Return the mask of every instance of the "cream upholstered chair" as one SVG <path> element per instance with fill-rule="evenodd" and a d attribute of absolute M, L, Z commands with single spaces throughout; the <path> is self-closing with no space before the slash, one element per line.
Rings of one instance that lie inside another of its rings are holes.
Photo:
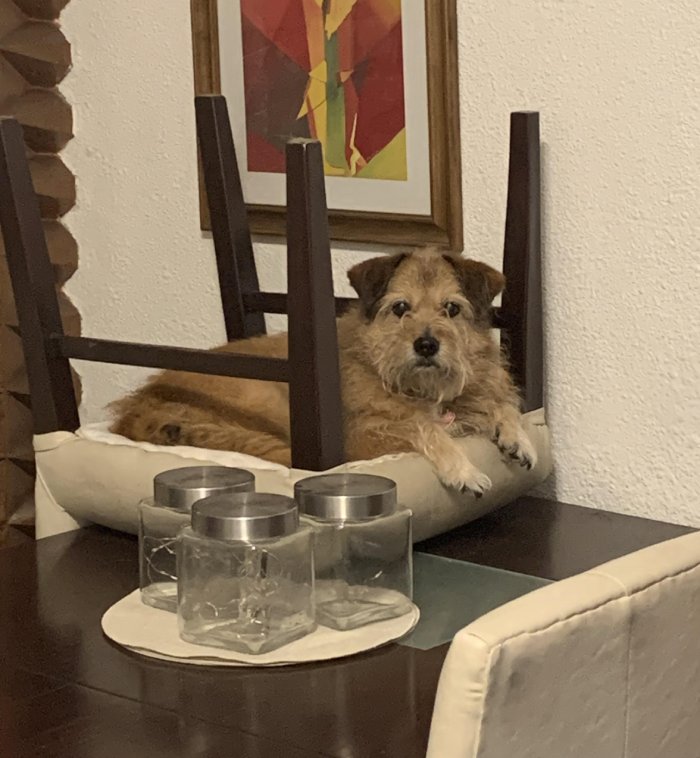
<path fill-rule="evenodd" d="M 574 577 L 549 585 L 491 612 L 462 630 L 454 639 L 440 676 L 427 758 L 698 758 L 700 754 L 700 533 L 694 533 L 631 554 Z"/>

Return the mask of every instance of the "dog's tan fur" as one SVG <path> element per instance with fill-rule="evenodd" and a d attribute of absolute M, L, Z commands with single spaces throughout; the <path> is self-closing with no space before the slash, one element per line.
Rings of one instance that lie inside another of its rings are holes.
<path fill-rule="evenodd" d="M 432 250 L 369 259 L 351 269 L 348 276 L 360 302 L 337 320 L 344 415 L 346 460 L 363 460 L 394 452 L 419 452 L 430 460 L 445 485 L 481 494 L 491 486 L 489 479 L 468 460 L 456 437 L 484 434 L 498 446 L 506 458 L 531 468 L 537 456 L 521 426 L 517 394 L 489 330 L 488 313 L 493 298 L 504 288 L 504 276 L 484 264 Z M 181 444 L 241 452 L 290 465 L 288 390 L 286 384 L 167 371 L 157 375 L 131 395 L 115 403 L 114 432 L 136 440 L 162 444 Z M 218 350 L 248 354 L 287 357 L 287 335 L 277 334 L 229 343 Z M 414 350 L 414 340 L 426 334 L 440 341 L 439 350 L 429 366 Z M 403 300 L 411 309 L 398 317 L 392 308 Z M 452 318 L 445 309 L 449 302 L 461 308 Z M 454 424 L 445 424 L 446 414 L 455 414 Z"/>

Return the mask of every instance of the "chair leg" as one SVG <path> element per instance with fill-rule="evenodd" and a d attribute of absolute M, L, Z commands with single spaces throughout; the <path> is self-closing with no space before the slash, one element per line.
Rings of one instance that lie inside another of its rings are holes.
<path fill-rule="evenodd" d="M 543 406 L 543 324 L 541 276 L 540 136 L 539 131 L 539 114 L 535 112 L 514 112 L 511 116 L 508 192 L 503 266 L 506 279 L 506 286 L 500 311 L 500 319 L 504 327 L 502 335 L 514 378 L 522 393 L 524 410 L 529 411 Z"/>
<path fill-rule="evenodd" d="M 41 220 L 38 201 L 31 180 L 22 129 L 16 119 L 4 118 L 0 120 L 0 222 L 14 295 L 29 381 L 35 433 L 45 433 L 60 430 L 73 431 L 79 427 L 78 409 L 71 374 L 69 361 L 52 348 L 51 337 L 64 335 L 53 274 Z"/>
<path fill-rule="evenodd" d="M 258 292 L 259 286 L 250 232 L 228 112 L 225 98 L 219 94 L 195 97 L 195 105 L 199 146 L 210 213 L 220 289 L 227 337 L 232 340 L 266 333 L 264 315 L 260 312 L 245 312 L 244 294 Z"/>
<path fill-rule="evenodd" d="M 327 210 L 321 144 L 315 141 L 294 140 L 287 144 L 287 233 L 288 255 L 289 377 L 292 460 L 294 467 L 323 471 L 343 462 L 343 434 L 337 337 Z"/>

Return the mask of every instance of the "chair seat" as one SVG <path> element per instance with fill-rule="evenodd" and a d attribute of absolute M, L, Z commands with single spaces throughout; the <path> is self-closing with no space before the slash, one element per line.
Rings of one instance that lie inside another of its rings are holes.
<path fill-rule="evenodd" d="M 202 464 L 223 465 L 247 469 L 255 475 L 257 490 L 292 495 L 295 482 L 314 472 L 288 468 L 243 454 L 189 447 L 167 447 L 135 442 L 108 432 L 106 423 L 81 428 L 75 433 L 61 431 L 35 436 L 34 441 L 37 468 L 36 519 L 37 537 L 43 537 L 78 528 L 89 522 L 132 533 L 137 532 L 137 503 L 152 493 L 152 478 L 162 471 L 182 466 Z M 542 409 L 525 415 L 525 427 L 538 453 L 538 465 L 531 471 L 503 462 L 495 446 L 484 438 L 465 438 L 462 442 L 470 459 L 491 478 L 494 487 L 480 499 L 447 489 L 440 483 L 427 460 L 416 454 L 387 455 L 373 460 L 343 464 L 330 470 L 383 475 L 397 481 L 399 501 L 414 512 L 414 540 L 419 541 L 457 527 L 510 502 L 539 484 L 549 475 L 552 466 L 549 433 Z"/>

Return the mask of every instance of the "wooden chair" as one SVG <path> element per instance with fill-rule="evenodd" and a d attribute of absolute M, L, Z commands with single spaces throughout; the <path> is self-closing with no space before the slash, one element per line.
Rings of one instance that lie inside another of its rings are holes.
<path fill-rule="evenodd" d="M 229 340 L 265 333 L 264 312 L 289 314 L 289 360 L 64 335 L 50 262 L 28 166 L 21 125 L 13 118 L 0 118 L 0 218 L 29 379 L 35 434 L 78 429 L 79 420 L 69 361 L 75 359 L 248 378 L 289 383 L 293 467 L 321 471 L 343 461 L 342 415 L 335 314 L 350 301 L 334 297 L 321 145 L 313 140 L 293 140 L 287 144 L 287 249 L 288 295 L 262 292 L 259 287 L 247 217 L 225 99 L 220 96 L 196 97 L 197 129 L 210 214 L 224 318 Z M 508 284 L 501 307 L 494 312 L 494 326 L 501 329 L 516 379 L 523 391 L 525 411 L 542 406 L 542 328 L 540 282 L 539 123 L 537 113 L 514 113 L 511 117 L 510 160 L 504 263 Z"/>

